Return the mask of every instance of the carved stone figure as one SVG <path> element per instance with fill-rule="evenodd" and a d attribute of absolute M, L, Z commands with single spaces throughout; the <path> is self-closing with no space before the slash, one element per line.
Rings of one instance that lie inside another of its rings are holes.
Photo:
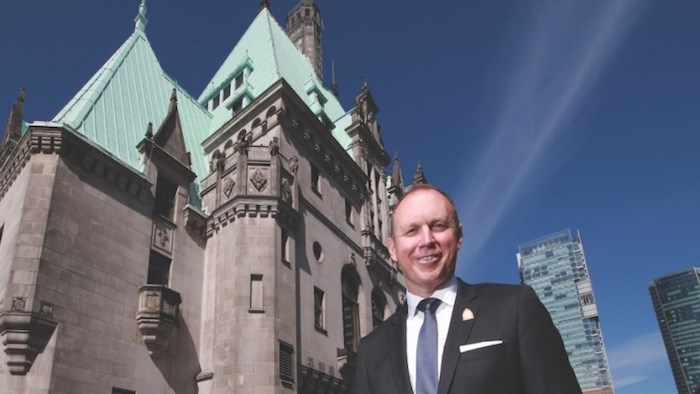
<path fill-rule="evenodd" d="M 289 160 L 289 170 L 292 174 L 296 174 L 297 170 L 298 170 L 299 160 L 297 156 L 292 156 Z"/>
<path fill-rule="evenodd" d="M 247 156 L 248 152 L 248 150 L 252 142 L 252 135 L 247 135 L 247 132 L 244 130 L 240 130 L 242 131 L 238 134 L 237 141 L 237 148 L 238 152 L 242 154 Z"/>
<path fill-rule="evenodd" d="M 279 153 L 279 138 L 277 137 L 273 137 L 269 144 L 270 154 L 272 156 L 277 156 Z"/>
<path fill-rule="evenodd" d="M 283 177 L 281 181 L 281 196 L 282 200 L 286 202 L 291 204 L 293 200 L 292 191 L 291 186 L 289 180 L 285 177 Z"/>

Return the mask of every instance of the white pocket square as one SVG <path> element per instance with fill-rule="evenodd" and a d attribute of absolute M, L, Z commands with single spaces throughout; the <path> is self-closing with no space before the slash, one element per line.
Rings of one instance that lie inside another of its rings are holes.
<path fill-rule="evenodd" d="M 504 342 L 501 340 L 493 340 L 491 341 L 485 341 L 469 344 L 461 345 L 459 348 L 461 353 L 485 347 L 493 346 L 502 344 Z"/>

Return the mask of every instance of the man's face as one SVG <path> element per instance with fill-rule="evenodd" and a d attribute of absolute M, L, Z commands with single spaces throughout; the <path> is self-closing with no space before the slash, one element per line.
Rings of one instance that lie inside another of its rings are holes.
<path fill-rule="evenodd" d="M 416 190 L 404 198 L 393 215 L 393 235 L 386 241 L 392 260 L 397 261 L 407 282 L 408 290 L 412 293 L 424 297 L 431 295 L 434 291 L 447 282 L 454 274 L 457 255 L 462 239 L 461 225 L 455 222 L 453 209 L 449 201 L 437 191 L 427 189 L 425 190 Z"/>

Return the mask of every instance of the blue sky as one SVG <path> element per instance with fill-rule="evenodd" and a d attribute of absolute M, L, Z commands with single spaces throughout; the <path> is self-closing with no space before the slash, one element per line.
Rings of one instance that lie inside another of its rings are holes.
<path fill-rule="evenodd" d="M 405 179 L 412 179 L 416 163 L 421 161 L 428 180 L 454 195 L 466 231 L 457 273 L 468 281 L 518 282 L 515 254 L 519 244 L 568 227 L 581 232 L 598 306 L 617 394 L 674 393 L 675 388 L 648 293 L 648 285 L 654 278 L 699 264 L 695 249 L 700 235 L 700 44 L 700 2 L 688 0 L 668 1 L 490 1 L 403 2 L 362 0 L 337 2 L 319 0 L 324 22 L 324 58 L 328 81 L 333 58 L 342 102 L 348 108 L 365 78 L 380 108 L 379 118 L 387 151 L 399 153 Z M 20 87 L 27 88 L 26 120 L 50 120 L 131 33 L 139 1 L 25 0 L 0 2 L 0 120 L 4 123 Z M 257 13 L 259 1 L 218 1 L 149 0 L 147 34 L 164 69 L 196 97 Z M 272 1 L 271 8 L 281 22 L 295 0 Z"/>

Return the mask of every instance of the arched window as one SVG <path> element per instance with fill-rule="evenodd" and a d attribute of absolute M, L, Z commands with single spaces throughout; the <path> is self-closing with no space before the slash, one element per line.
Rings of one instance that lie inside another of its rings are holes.
<path fill-rule="evenodd" d="M 352 265 L 349 264 L 343 267 L 341 274 L 342 304 L 344 347 L 348 350 L 357 351 L 360 337 L 359 308 L 358 301 L 359 283 L 360 285 L 359 277 L 355 269 Z"/>
<path fill-rule="evenodd" d="M 382 290 L 378 287 L 373 289 L 372 294 L 371 304 L 372 308 L 372 316 L 373 328 L 378 327 L 384 320 L 384 313 L 386 305 L 386 298 Z"/>

